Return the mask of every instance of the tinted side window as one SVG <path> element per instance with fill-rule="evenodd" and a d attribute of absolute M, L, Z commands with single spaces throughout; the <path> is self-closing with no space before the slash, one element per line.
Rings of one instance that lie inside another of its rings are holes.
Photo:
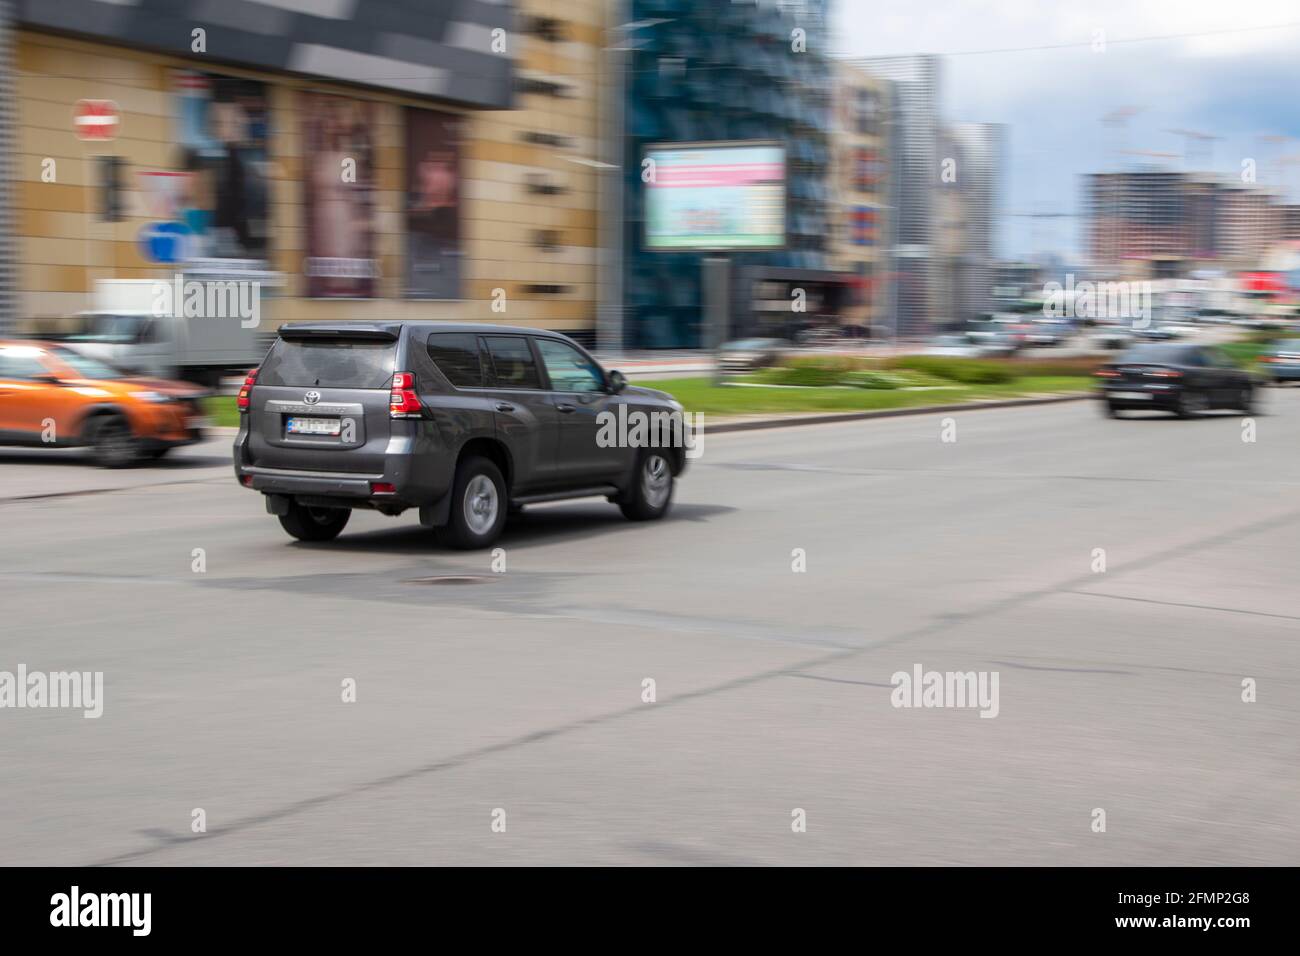
<path fill-rule="evenodd" d="M 520 336 L 485 336 L 494 371 L 495 386 L 502 388 L 541 389 L 540 375 L 527 339 Z"/>
<path fill-rule="evenodd" d="M 551 382 L 551 390 L 566 392 L 602 392 L 604 385 L 603 375 L 594 363 L 576 349 L 563 342 L 552 339 L 538 338 L 536 341 Z"/>
<path fill-rule="evenodd" d="M 476 388 L 485 385 L 483 370 L 479 351 L 477 335 L 472 333 L 437 333 L 429 336 L 427 348 L 429 356 L 452 385 L 461 388 Z"/>

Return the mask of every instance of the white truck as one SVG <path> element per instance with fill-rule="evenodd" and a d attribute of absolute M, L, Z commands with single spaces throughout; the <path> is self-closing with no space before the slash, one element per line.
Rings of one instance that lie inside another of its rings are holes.
<path fill-rule="evenodd" d="M 262 328 L 256 306 L 252 317 L 238 313 L 240 291 L 236 283 L 203 282 L 189 290 L 204 299 L 198 315 L 186 315 L 184 286 L 156 280 L 101 280 L 97 285 L 93 309 L 81 314 L 81 330 L 61 337 L 68 346 L 120 368 L 148 376 L 192 381 L 214 387 L 223 375 L 245 372 L 260 362 L 274 337 L 274 331 Z M 207 308 L 212 301 L 221 306 L 222 315 Z M 232 301 L 236 309 L 225 308 Z"/>

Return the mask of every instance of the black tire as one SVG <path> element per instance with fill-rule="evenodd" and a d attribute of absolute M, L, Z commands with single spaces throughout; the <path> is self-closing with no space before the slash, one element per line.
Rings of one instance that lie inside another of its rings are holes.
<path fill-rule="evenodd" d="M 118 414 L 103 415 L 94 420 L 90 427 L 89 442 L 95 463 L 104 468 L 123 468 L 136 464 L 141 456 L 139 439 L 135 436 L 126 418 Z"/>
<path fill-rule="evenodd" d="M 1242 388 L 1239 403 L 1239 407 L 1242 412 L 1247 415 L 1252 415 L 1255 411 L 1255 389 L 1251 386 L 1247 385 Z"/>
<path fill-rule="evenodd" d="M 152 460 L 159 460 L 165 457 L 171 450 L 171 446 L 164 446 L 151 449 L 147 453 L 147 457 Z"/>
<path fill-rule="evenodd" d="M 1112 419 L 1119 418 L 1119 410 L 1112 402 L 1106 401 L 1102 401 L 1102 411 L 1105 416 Z"/>
<path fill-rule="evenodd" d="M 285 531 L 297 540 L 316 542 L 332 540 L 338 536 L 347 524 L 351 514 L 351 508 L 310 508 L 291 501 L 288 513 L 278 518 Z"/>
<path fill-rule="evenodd" d="M 497 465 L 487 458 L 473 456 L 464 459 L 458 464 L 452 493 L 449 523 L 438 531 L 439 538 L 450 547 L 465 550 L 483 548 L 492 544 L 500 535 L 505 523 L 509 505 L 505 482 Z"/>
<path fill-rule="evenodd" d="M 664 449 L 656 448 L 644 448 L 639 455 L 631 486 L 618 504 L 625 518 L 638 521 L 655 520 L 663 517 L 670 510 L 675 483 L 670 461 Z"/>

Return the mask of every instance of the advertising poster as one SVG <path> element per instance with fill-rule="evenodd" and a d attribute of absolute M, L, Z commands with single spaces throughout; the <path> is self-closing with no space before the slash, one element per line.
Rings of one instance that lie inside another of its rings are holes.
<path fill-rule="evenodd" d="M 268 110 L 265 86 L 255 81 L 189 71 L 178 71 L 175 76 L 179 110 L 178 153 L 173 168 L 181 177 L 151 176 L 145 200 L 154 215 L 173 217 L 185 234 L 185 256 L 191 271 L 235 272 L 266 269 L 268 250 Z"/>
<path fill-rule="evenodd" d="M 646 247 L 655 250 L 712 249 L 779 249 L 785 245 L 786 164 L 784 148 L 778 144 L 736 142 L 716 144 L 672 144 L 647 147 L 645 169 L 653 174 L 645 185 Z"/>
<path fill-rule="evenodd" d="M 376 295 L 379 266 L 376 256 L 375 139 L 374 104 L 365 101 L 319 93 L 301 93 L 300 98 L 302 124 L 302 151 L 305 224 L 305 254 L 303 268 L 307 283 L 308 298 L 368 298 Z"/>
<path fill-rule="evenodd" d="M 459 143 L 460 117 L 416 108 L 407 108 L 406 115 L 407 206 L 406 211 L 407 253 L 407 296 L 414 298 L 452 299 L 460 296 L 461 260 L 459 218 Z"/>

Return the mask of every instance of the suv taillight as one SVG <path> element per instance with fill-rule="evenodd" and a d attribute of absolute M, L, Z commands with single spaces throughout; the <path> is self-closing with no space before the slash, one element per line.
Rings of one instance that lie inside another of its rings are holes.
<path fill-rule="evenodd" d="M 422 412 L 423 407 L 416 392 L 415 374 L 408 372 L 394 372 L 390 396 L 390 418 L 397 418 L 419 417 Z"/>
<path fill-rule="evenodd" d="M 258 372 L 258 369 L 254 368 L 248 373 L 240 390 L 237 397 L 237 405 L 238 411 L 242 413 L 248 411 L 250 406 L 250 396 L 251 390 L 255 383 Z"/>

